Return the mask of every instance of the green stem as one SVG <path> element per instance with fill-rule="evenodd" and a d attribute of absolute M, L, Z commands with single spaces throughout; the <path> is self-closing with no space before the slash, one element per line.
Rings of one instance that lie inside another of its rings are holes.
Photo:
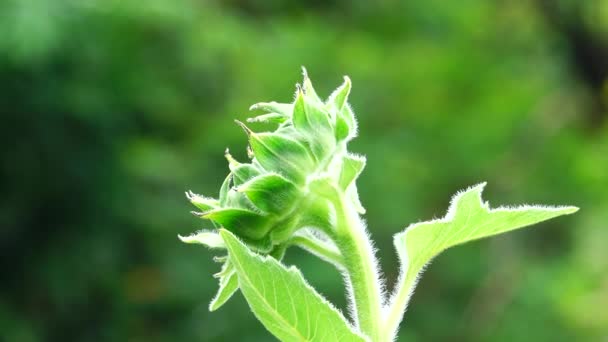
<path fill-rule="evenodd" d="M 361 331 L 370 338 L 371 342 L 379 342 L 383 340 L 381 331 L 382 323 L 381 307 L 382 301 L 381 288 L 377 263 L 373 250 L 364 225 L 350 200 L 342 194 L 334 202 L 337 213 L 337 227 L 335 237 L 335 242 L 343 257 L 351 288 L 351 304 L 356 311 L 356 322 Z"/>
<path fill-rule="evenodd" d="M 408 276 L 406 271 L 405 273 L 400 275 L 394 295 L 391 299 L 389 308 L 388 309 L 388 313 L 385 319 L 383 331 L 390 337 L 396 337 L 398 330 L 414 288 L 416 277 Z M 401 268 L 407 268 L 407 265 L 402 265 Z M 400 260 L 406 260 L 405 258 Z"/>
<path fill-rule="evenodd" d="M 299 247 L 329 262 L 339 268 L 344 269 L 344 259 L 339 250 L 338 250 L 333 246 L 325 242 L 318 239 L 307 236 L 301 235 L 294 235 L 289 241 L 289 245 L 294 245 Z"/>

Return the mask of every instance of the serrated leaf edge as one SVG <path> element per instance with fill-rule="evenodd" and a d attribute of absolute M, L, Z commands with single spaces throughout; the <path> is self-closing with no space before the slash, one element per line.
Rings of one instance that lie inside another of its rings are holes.
<path fill-rule="evenodd" d="M 241 246 L 245 248 L 246 253 L 264 263 L 274 263 L 301 280 L 306 288 L 318 298 L 332 311 L 338 315 L 353 334 L 359 337 L 364 341 L 370 341 L 367 337 L 361 335 L 335 306 L 319 293 L 308 283 L 299 269 L 294 266 L 287 267 L 270 256 L 265 256 L 252 252 L 240 239 L 230 232 L 221 228 L 219 232 L 223 239 L 226 239 L 225 235 L 230 239 L 236 240 Z M 312 341 L 301 335 L 301 333 L 296 329 L 278 313 L 275 313 L 274 309 L 270 303 L 267 303 L 263 295 L 259 293 L 260 298 L 264 298 L 264 301 L 269 308 L 271 308 L 272 315 L 277 317 L 289 327 L 293 329 L 296 333 L 295 335 L 300 336 L 303 341 Z M 239 288 L 241 288 L 241 284 L 242 278 L 238 269 L 242 267 L 238 257 L 236 257 L 234 251 L 230 245 L 230 243 L 226 243 L 226 245 L 232 261 L 235 267 L 239 280 Z M 252 282 L 247 276 L 247 280 L 252 288 L 257 290 L 257 287 L 253 286 Z"/>

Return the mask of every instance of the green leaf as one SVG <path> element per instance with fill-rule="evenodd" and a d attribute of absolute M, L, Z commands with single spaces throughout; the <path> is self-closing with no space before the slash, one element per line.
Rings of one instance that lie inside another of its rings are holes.
<path fill-rule="evenodd" d="M 339 184 L 342 190 L 346 190 L 351 184 L 354 184 L 354 182 L 363 170 L 366 164 L 366 159 L 365 157 L 352 154 L 348 153 L 343 159 L 342 169 L 340 175 Z"/>
<path fill-rule="evenodd" d="M 353 330 L 339 311 L 307 284 L 299 270 L 294 267 L 287 268 L 275 259 L 271 257 L 263 257 L 253 253 L 231 233 L 222 229 L 220 233 L 227 246 L 230 258 L 235 267 L 239 282 L 239 286 L 254 314 L 269 331 L 282 341 L 365 341 L 365 339 Z"/>
<path fill-rule="evenodd" d="M 218 309 L 235 293 L 238 288 L 238 279 L 235 272 L 234 267 L 229 260 L 226 260 L 223 265 L 221 271 L 214 276 L 219 278 L 219 288 L 217 293 L 210 303 L 209 308 L 210 311 L 214 311 Z M 201 244 L 211 249 L 225 249 L 226 247 L 223 239 L 217 232 L 203 230 L 185 237 L 177 235 L 182 242 L 192 244 Z"/>
<path fill-rule="evenodd" d="M 215 296 L 210 303 L 209 308 L 210 311 L 215 311 L 225 304 L 232 296 L 238 289 L 238 278 L 236 272 L 232 263 L 228 259 L 224 264 L 221 272 L 216 275 L 220 278 L 218 291 Z"/>
<path fill-rule="evenodd" d="M 280 214 L 294 206 L 294 203 L 301 193 L 292 182 L 277 174 L 270 173 L 256 177 L 236 189 L 240 192 L 244 192 L 253 204 L 258 208 L 268 213 L 275 213 Z"/>
<path fill-rule="evenodd" d="M 350 198 L 354 205 L 357 212 L 363 215 L 366 211 L 360 201 L 358 193 L 357 186 L 355 181 L 359 176 L 363 170 L 366 164 L 366 157 L 355 155 L 349 153 L 343 158 L 343 162 L 339 180 L 339 185 L 346 193 L 348 198 Z"/>
<path fill-rule="evenodd" d="M 396 331 L 419 275 L 425 266 L 437 255 L 448 248 L 471 241 L 521 228 L 559 216 L 574 213 L 579 209 L 574 207 L 521 206 L 517 207 L 502 207 L 494 209 L 490 209 L 487 203 L 482 201 L 481 196 L 485 183 L 482 183 L 454 196 L 447 214 L 444 218 L 410 225 L 405 231 L 395 235 L 394 242 L 402 266 L 400 279 L 395 293 L 393 297 L 387 325 L 387 330 L 392 332 Z"/>

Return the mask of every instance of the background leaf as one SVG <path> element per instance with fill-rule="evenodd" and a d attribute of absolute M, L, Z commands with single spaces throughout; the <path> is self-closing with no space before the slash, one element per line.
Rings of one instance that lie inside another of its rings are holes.
<path fill-rule="evenodd" d="M 368 164 L 357 184 L 387 280 L 397 280 L 399 267 L 392 245 L 393 237 L 405 224 L 444 215 L 450 193 L 483 179 L 493 186 L 484 198 L 492 203 L 572 203 L 584 209 L 566 218 L 549 221 L 541 228 L 466 245 L 435 261 L 416 292 L 415 309 L 398 341 L 603 341 L 608 335 L 608 247 L 608 116 L 606 96 L 606 50 L 608 27 L 607 0 L 513 1 L 450 1 L 428 0 L 388 1 L 145 1 L 110 1 L 0 0 L 0 74 L 2 94 L 1 155 L 0 251 L 4 269 L 0 277 L 0 341 L 268 341 L 270 335 L 238 298 L 211 314 L 206 305 L 217 289 L 217 265 L 208 261 L 213 253 L 200 246 L 185 246 L 173 237 L 212 226 L 186 213 L 194 207 L 181 195 L 185 189 L 219 199 L 218 186 L 228 171 L 222 152 L 228 146 L 238 160 L 247 161 L 246 138 L 231 120 L 272 112 L 291 115 L 291 105 L 270 104 L 252 113 L 247 108 L 257 101 L 293 102 L 294 84 L 301 82 L 300 65 L 305 65 L 322 99 L 348 74 L 354 83 L 349 100 L 360 124 L 360 136 L 352 142 L 352 151 L 368 156 Z M 345 313 L 346 304 L 341 276 L 328 264 L 293 247 L 285 254 L 287 264 L 297 263 L 309 283 Z M 277 124 L 253 123 L 250 128 L 261 132 Z"/>

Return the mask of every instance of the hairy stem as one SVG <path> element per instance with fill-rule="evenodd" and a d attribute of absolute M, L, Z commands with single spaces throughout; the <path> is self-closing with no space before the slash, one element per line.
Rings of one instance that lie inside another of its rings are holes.
<path fill-rule="evenodd" d="M 295 235 L 289 240 L 289 244 L 292 245 L 297 246 L 329 262 L 339 268 L 344 268 L 344 259 L 339 250 L 338 250 L 332 245 L 328 243 L 312 237 L 301 235 Z"/>
<path fill-rule="evenodd" d="M 391 300 L 383 330 L 387 335 L 389 337 L 394 338 L 398 332 L 399 326 L 402 320 L 409 301 L 411 297 L 416 281 L 416 277 L 407 277 L 406 273 L 407 265 L 401 265 L 402 273 L 399 277 L 393 296 Z"/>
<path fill-rule="evenodd" d="M 381 288 L 377 263 L 371 243 L 365 230 L 365 225 L 361 220 L 350 200 L 341 195 L 335 204 L 337 217 L 337 229 L 335 237 L 335 242 L 344 259 L 344 265 L 347 272 L 351 292 L 350 301 L 356 317 L 355 321 L 362 332 L 369 337 L 371 341 L 382 341 L 381 326 L 382 317 L 381 313 L 382 299 Z"/>

